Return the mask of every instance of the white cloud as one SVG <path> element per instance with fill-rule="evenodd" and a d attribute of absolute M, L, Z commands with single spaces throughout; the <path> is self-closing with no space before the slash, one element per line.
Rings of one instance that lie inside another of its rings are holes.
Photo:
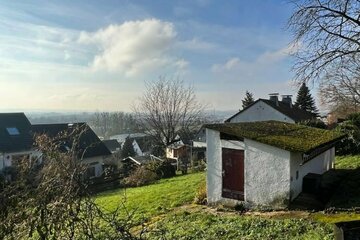
<path fill-rule="evenodd" d="M 86 44 L 94 44 L 98 46 L 99 51 L 95 56 L 92 63 L 92 67 L 96 70 L 103 70 L 121 72 L 128 76 L 131 76 L 168 65 L 174 66 L 178 65 L 175 59 L 171 56 L 170 51 L 176 41 L 177 34 L 172 23 L 163 21 L 156 19 L 148 19 L 141 21 L 128 21 L 118 25 L 111 25 L 105 28 L 92 33 L 86 32 L 81 33 L 78 42 Z"/>
<path fill-rule="evenodd" d="M 179 69 L 183 69 L 186 68 L 189 64 L 189 62 L 183 59 L 181 59 L 175 62 L 175 67 L 176 65 Z"/>
<path fill-rule="evenodd" d="M 224 63 L 218 64 L 214 64 L 211 69 L 214 73 L 234 71 L 239 71 L 241 70 L 246 72 L 257 69 L 262 71 L 262 68 L 267 68 L 272 65 L 274 65 L 283 60 L 287 58 L 292 53 L 298 49 L 298 45 L 290 45 L 283 48 L 279 49 L 275 51 L 269 51 L 265 52 L 260 55 L 253 61 L 242 61 L 240 58 L 236 57 L 231 58 Z"/>
<path fill-rule="evenodd" d="M 241 66 L 240 59 L 236 57 L 237 58 L 231 58 L 224 63 L 217 64 L 213 64 L 211 68 L 212 72 L 217 73 L 225 72 L 229 70 L 231 70 L 235 68 L 239 68 Z"/>
<path fill-rule="evenodd" d="M 284 59 L 290 55 L 291 54 L 295 52 L 299 49 L 299 44 L 292 44 L 290 45 L 289 45 L 276 51 L 270 52 L 266 52 L 260 56 L 257 60 L 259 62 L 278 62 Z"/>
<path fill-rule="evenodd" d="M 220 47 L 216 45 L 216 44 L 201 40 L 202 39 L 196 38 L 192 38 L 194 39 L 182 41 L 177 43 L 177 46 L 180 48 L 194 51 L 207 51 L 212 50 L 210 51 L 217 50 L 215 49 Z"/>
<path fill-rule="evenodd" d="M 233 58 L 231 58 L 223 64 L 214 64 L 211 69 L 212 69 L 213 72 L 219 72 L 231 70 L 238 68 L 243 65 L 240 60 L 239 58 L 235 57 Z"/>
<path fill-rule="evenodd" d="M 64 51 L 64 60 L 69 60 L 71 57 L 70 53 L 68 51 Z"/>

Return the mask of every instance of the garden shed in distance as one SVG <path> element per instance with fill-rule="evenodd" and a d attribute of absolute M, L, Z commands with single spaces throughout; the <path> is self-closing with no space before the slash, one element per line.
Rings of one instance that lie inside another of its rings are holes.
<path fill-rule="evenodd" d="M 303 178 L 308 174 L 322 174 L 333 167 L 335 155 L 335 143 L 343 137 L 341 134 L 331 131 L 294 124 L 274 121 L 231 123 L 205 125 L 207 144 L 207 195 L 209 203 L 221 203 L 235 204 L 240 201 L 244 201 L 251 206 L 257 205 L 277 207 L 285 207 L 302 192 Z"/>

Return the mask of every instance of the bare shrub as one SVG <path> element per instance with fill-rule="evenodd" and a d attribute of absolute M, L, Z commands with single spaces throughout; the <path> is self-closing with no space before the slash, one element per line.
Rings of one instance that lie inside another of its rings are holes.
<path fill-rule="evenodd" d="M 66 136 L 60 137 L 55 140 L 43 135 L 36 137 L 36 147 L 42 154 L 40 163 L 33 159 L 25 158 L 18 161 L 16 165 L 16 176 L 11 182 L 3 184 L 3 188 L 0 192 L 0 239 L 120 239 L 143 239 L 144 228 L 136 236 L 129 231 L 135 225 L 140 224 L 133 221 L 134 212 L 128 211 L 122 201 L 114 211 L 103 210 L 94 202 L 94 198 L 89 194 L 84 175 L 86 171 L 86 165 L 82 164 L 76 151 L 77 138 L 71 139 L 73 143 L 71 149 L 67 151 L 60 151 L 63 141 Z"/>
<path fill-rule="evenodd" d="M 159 179 L 158 175 L 153 171 L 149 170 L 146 166 L 141 166 L 137 168 L 126 178 L 124 180 L 125 185 L 131 187 L 136 187 L 150 184 L 154 182 Z"/>
<path fill-rule="evenodd" d="M 203 205 L 207 204 L 207 191 L 206 184 L 204 181 L 199 187 L 197 191 L 193 202 L 196 204 L 200 204 Z"/>

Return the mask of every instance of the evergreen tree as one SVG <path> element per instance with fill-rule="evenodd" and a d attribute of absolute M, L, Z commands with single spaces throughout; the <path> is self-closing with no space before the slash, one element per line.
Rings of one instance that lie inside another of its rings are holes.
<path fill-rule="evenodd" d="M 314 98 L 312 97 L 309 89 L 306 85 L 305 82 L 303 82 L 297 94 L 296 103 L 295 101 L 295 106 L 301 109 L 311 113 L 315 115 L 316 116 L 320 115 L 319 114 L 317 107 L 316 107 Z"/>
<path fill-rule="evenodd" d="M 253 94 L 248 91 L 246 91 L 245 97 L 243 101 L 242 99 L 242 107 L 243 109 L 250 105 L 255 101 L 253 97 Z"/>
<path fill-rule="evenodd" d="M 131 157 L 135 156 L 136 154 L 136 153 L 133 147 L 133 140 L 128 137 L 125 140 L 125 141 L 122 148 L 121 153 L 122 158 L 125 158 L 130 156 Z"/>

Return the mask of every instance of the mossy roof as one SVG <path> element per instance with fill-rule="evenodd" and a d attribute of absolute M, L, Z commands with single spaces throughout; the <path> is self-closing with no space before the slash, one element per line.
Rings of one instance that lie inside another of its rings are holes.
<path fill-rule="evenodd" d="M 252 122 L 236 123 L 208 124 L 204 127 L 211 129 L 230 135 L 242 138 L 246 138 L 266 144 L 286 150 L 296 152 L 308 153 L 317 148 L 322 147 L 335 142 L 344 137 L 344 135 L 334 131 L 319 129 L 297 124 L 287 123 L 275 121 L 266 121 L 262 122 Z"/>

